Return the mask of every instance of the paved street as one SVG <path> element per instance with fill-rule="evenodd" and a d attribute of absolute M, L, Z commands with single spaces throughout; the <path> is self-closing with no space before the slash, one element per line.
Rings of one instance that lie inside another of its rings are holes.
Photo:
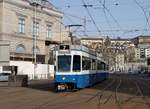
<path fill-rule="evenodd" d="M 0 87 L 0 105 L 1 109 L 149 109 L 150 103 L 150 82 L 149 80 L 145 80 L 133 77 L 117 76 L 113 76 L 113 77 L 103 82 L 92 87 L 76 91 L 77 92 L 60 92 L 58 93 L 54 92 L 53 83 L 52 81 L 45 81 L 47 80 L 39 81 L 31 81 L 28 88 L 3 87 Z"/>

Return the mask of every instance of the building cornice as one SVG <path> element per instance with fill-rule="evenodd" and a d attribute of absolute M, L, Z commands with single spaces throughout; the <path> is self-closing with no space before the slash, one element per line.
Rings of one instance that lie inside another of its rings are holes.
<path fill-rule="evenodd" d="M 33 8 L 28 2 L 22 1 L 18 0 L 20 1 L 16 0 L 4 0 L 4 2 L 9 4 L 14 5 L 21 8 L 28 9 L 32 11 L 33 9 Z M 46 9 L 48 8 L 38 9 L 37 7 L 37 12 L 43 13 L 48 15 L 51 16 L 62 18 L 63 17 L 63 13 L 59 11 L 57 11 L 53 9 Z"/>
<path fill-rule="evenodd" d="M 104 40 L 104 38 L 81 38 L 81 40 Z"/>
<path fill-rule="evenodd" d="M 18 38 L 23 39 L 27 39 L 32 40 L 33 38 L 28 36 L 31 36 L 29 35 L 16 33 L 12 34 L 4 33 L 0 33 L 1 36 L 9 36 Z M 45 41 L 46 39 L 47 38 L 43 39 L 40 39 L 40 36 L 38 36 L 37 39 L 37 41 Z"/>
<path fill-rule="evenodd" d="M 16 15 L 19 16 L 26 18 L 28 17 L 28 16 L 18 12 L 16 12 Z"/>

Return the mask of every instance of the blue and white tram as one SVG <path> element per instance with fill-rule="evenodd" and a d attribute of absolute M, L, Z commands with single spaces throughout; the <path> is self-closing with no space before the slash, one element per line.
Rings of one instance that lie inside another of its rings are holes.
<path fill-rule="evenodd" d="M 103 61 L 100 57 L 99 58 L 95 52 L 83 46 L 77 45 L 61 45 L 57 47 L 56 52 L 56 64 L 55 81 L 55 85 L 57 90 L 61 90 L 79 88 L 84 88 L 90 86 L 91 86 L 96 83 L 104 80 L 108 78 L 108 66 L 105 61 Z"/>

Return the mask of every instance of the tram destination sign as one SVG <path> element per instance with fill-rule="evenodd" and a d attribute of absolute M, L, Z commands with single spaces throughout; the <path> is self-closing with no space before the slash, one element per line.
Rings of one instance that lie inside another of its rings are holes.
<path fill-rule="evenodd" d="M 70 46 L 68 45 L 60 45 L 59 48 L 59 50 L 69 50 L 70 48 Z"/>
<path fill-rule="evenodd" d="M 66 52 L 70 52 L 70 46 L 68 45 L 60 45 L 59 48 L 59 52 L 64 52 L 62 53 Z"/>

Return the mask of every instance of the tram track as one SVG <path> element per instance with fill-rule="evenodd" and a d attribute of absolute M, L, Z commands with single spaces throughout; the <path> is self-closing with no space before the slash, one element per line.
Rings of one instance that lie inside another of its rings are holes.
<path fill-rule="evenodd" d="M 121 106 L 120 102 L 119 97 L 118 91 L 122 82 L 122 80 L 117 80 L 119 79 L 115 80 L 116 82 L 113 86 L 109 87 L 113 89 L 109 90 L 111 91 L 111 93 L 108 97 L 104 103 L 102 103 L 102 105 L 106 105 L 108 102 L 109 104 L 109 102 L 111 98 L 114 99 L 118 108 L 118 109 L 122 109 Z M 104 95 L 105 94 L 101 95 L 104 96 Z M 115 87 L 115 85 L 116 85 L 116 86 Z M 102 100 L 102 97 L 101 98 Z"/>
<path fill-rule="evenodd" d="M 150 90 L 150 83 L 149 85 L 150 80 L 149 83 L 147 80 L 143 80 L 143 82 L 142 82 L 145 86 L 146 87 Z M 150 98 L 150 95 L 149 96 Z"/>
<path fill-rule="evenodd" d="M 115 99 L 118 105 L 118 108 L 121 109 L 122 109 L 121 106 L 121 104 L 119 100 L 118 94 L 118 90 L 121 85 L 122 81 L 120 78 L 118 86 L 116 87 L 115 94 Z"/>
<path fill-rule="evenodd" d="M 143 88 L 147 87 L 146 91 L 147 90 L 150 89 L 150 87 L 146 82 L 145 84 L 143 80 L 142 83 L 138 78 L 134 79 L 129 78 L 127 79 L 126 77 L 126 80 L 129 84 L 131 81 L 131 83 L 133 82 L 135 83 L 130 86 L 133 90 L 134 88 L 134 92 L 132 89 L 131 97 L 129 97 L 125 100 L 122 100 L 122 102 L 119 98 L 119 94 L 117 93 L 120 93 L 119 89 L 122 83 L 122 79 L 120 77 L 120 80 L 117 76 L 118 82 L 116 82 L 110 85 L 110 86 L 114 88 L 115 89 L 112 93 L 116 94 L 115 95 L 114 97 L 118 107 L 118 109 L 122 109 L 123 106 L 127 103 L 132 102 L 144 104 L 150 104 L 150 103 L 145 100 L 145 98 L 148 98 L 148 96 L 144 95 L 144 90 Z M 106 89 L 111 87 L 108 87 L 109 85 L 107 86 L 100 92 L 93 97 L 92 96 L 92 100 L 96 95 L 98 99 L 98 109 L 102 109 L 100 108 L 102 104 L 103 105 L 104 105 L 108 103 L 109 101 L 113 96 L 113 94 L 110 94 L 103 103 L 101 102 L 102 98 L 103 95 L 104 97 L 104 92 L 108 90 Z M 133 101 L 133 99 L 140 99 L 139 98 L 144 100 L 141 102 L 137 101 Z M 116 86 L 112 85 L 114 84 L 119 84 Z M 130 82 L 129 81 L 130 79 Z"/>
<path fill-rule="evenodd" d="M 131 80 L 134 82 L 134 83 L 136 87 L 135 91 L 136 95 L 135 95 L 130 99 L 128 103 L 131 102 L 129 103 L 133 103 L 135 104 L 131 107 L 133 108 L 137 108 L 139 106 L 145 106 L 150 104 L 149 102 L 148 104 L 148 101 L 146 99 L 146 95 L 144 94 L 144 90 L 145 86 L 142 85 L 144 84 L 142 80 L 141 82 L 141 80 L 136 78 L 136 79 Z"/>
<path fill-rule="evenodd" d="M 91 102 L 91 100 L 93 100 L 95 98 L 99 99 L 98 100 L 98 109 L 102 109 L 101 108 L 102 105 L 106 105 L 110 100 L 112 98 L 114 98 L 118 107 L 118 109 L 121 109 L 121 104 L 119 100 L 118 90 L 122 82 L 122 80 L 117 81 L 119 80 L 117 79 L 113 79 L 110 83 L 106 85 L 103 89 L 98 92 L 93 96 L 87 100 L 87 102 Z M 105 92 L 109 91 L 110 90 L 111 90 L 111 92 L 108 97 L 107 95 L 107 98 L 105 97 L 106 98 L 102 103 L 102 99 L 105 95 Z"/>
<path fill-rule="evenodd" d="M 110 105 L 110 102 L 115 101 L 116 107 L 115 109 L 125 109 L 124 106 L 127 103 L 135 103 L 134 107 L 135 106 L 136 108 L 136 103 L 143 104 L 145 104 L 144 100 L 142 101 L 135 100 L 138 98 L 142 99 L 142 95 L 144 96 L 142 89 L 139 84 L 139 83 L 137 83 L 138 78 L 134 79 L 126 78 L 126 80 L 124 80 L 120 77 L 121 78 L 117 77 L 119 78 L 112 79 L 94 86 L 90 88 L 92 88 L 101 87 L 98 92 L 94 93 L 86 93 L 85 90 L 87 90 L 86 88 L 81 90 L 79 90 L 76 92 L 63 92 L 58 95 L 61 96 L 58 101 L 57 103 L 53 102 L 49 103 L 46 105 L 44 105 L 44 108 L 38 108 L 41 109 L 45 109 L 49 107 L 51 107 L 51 109 L 54 109 L 65 108 L 66 104 L 69 108 L 69 106 L 74 105 L 78 105 L 85 104 L 90 103 L 92 104 L 95 100 L 95 98 L 97 98 L 96 100 L 98 100 L 97 109 L 102 109 L 103 105 Z M 121 101 L 122 96 L 120 94 L 121 87 L 128 87 L 129 84 L 131 89 L 132 88 L 135 89 L 130 92 L 132 92 L 131 95 L 132 95 L 124 105 L 123 101 L 124 102 L 123 100 Z M 70 100 L 68 101 L 64 101 L 63 99 L 73 96 L 74 95 L 79 95 L 77 99 Z M 80 99 L 83 99 L 79 97 L 81 97 L 80 94 L 87 96 L 86 103 L 84 102 L 85 101 Z M 109 95 L 105 97 L 108 93 L 106 92 L 111 91 L 110 95 Z M 103 97 L 107 99 L 103 100 Z M 89 96 L 93 96 L 91 97 L 89 99 Z M 72 107 L 72 109 L 76 109 L 74 108 Z M 141 83 L 142 85 L 143 83 L 143 82 Z M 137 85 L 134 84 L 136 83 Z M 144 86 L 146 87 L 145 84 Z M 93 102 L 91 101 L 94 100 Z M 138 81 L 140 82 L 140 80 Z M 124 85 L 123 83 L 124 81 Z M 88 89 L 90 89 L 89 87 Z"/>
<path fill-rule="evenodd" d="M 109 88 L 113 83 L 114 85 L 115 80 L 112 81 L 108 84 L 102 89 L 99 91 L 86 101 L 86 102 L 90 102 L 92 100 L 96 97 L 102 95 L 107 88 Z"/>
<path fill-rule="evenodd" d="M 119 109 L 124 109 L 124 105 L 126 105 L 126 103 L 134 103 L 149 104 L 145 101 L 135 101 L 135 99 L 140 98 L 145 98 L 145 95 L 143 94 L 143 90 L 140 85 L 140 84 L 144 84 L 145 87 L 149 87 L 148 84 L 144 83 L 145 82 L 139 83 L 138 78 L 134 79 L 129 78 L 125 80 L 122 80 L 122 78 L 117 78 L 106 81 L 105 85 L 103 85 L 103 88 L 100 88 L 99 91 L 94 94 L 88 93 L 83 93 L 85 92 L 83 91 L 87 89 L 80 90 L 79 90 L 76 92 L 64 92 L 59 95 L 62 97 L 66 97 L 80 94 L 90 96 L 93 96 L 89 98 L 88 96 L 87 100 L 85 102 L 79 98 L 71 101 L 65 102 L 66 101 L 61 101 L 56 103 L 52 103 L 52 102 L 45 105 L 43 104 L 45 108 L 37 108 L 40 109 L 45 109 L 50 106 L 51 106 L 52 109 L 58 109 L 66 106 L 63 104 L 67 104 L 68 106 L 72 105 L 76 105 L 80 104 L 89 103 L 96 98 L 97 98 L 98 102 L 97 107 L 97 109 L 102 109 L 103 105 L 106 105 L 110 103 L 112 99 L 113 101 L 115 100 L 116 107 Z M 130 87 L 131 88 L 135 89 L 134 92 L 132 90 L 133 96 L 129 97 L 125 100 L 121 100 L 122 96 L 120 96 L 120 88 L 122 87 L 123 81 L 125 81 L 129 83 L 130 85 L 130 81 L 132 83 Z M 109 90 L 111 92 L 108 96 L 105 96 Z M 105 98 L 106 99 L 102 101 L 103 98 Z M 94 86 L 94 88 L 96 87 L 98 86 Z M 57 105 L 58 104 L 60 105 Z"/>
<path fill-rule="evenodd" d="M 150 104 L 150 103 L 147 102 L 146 98 L 148 98 L 147 93 L 143 92 L 147 90 L 144 89 L 150 88 L 149 86 L 147 86 L 146 82 L 145 84 L 143 80 L 142 82 L 138 80 L 137 79 L 137 84 L 136 85 L 141 98 L 143 99 L 144 104 Z"/>
<path fill-rule="evenodd" d="M 15 106 L 19 107 L 23 107 L 21 106 L 27 103 L 29 106 L 26 107 L 34 106 L 30 109 L 77 109 L 75 108 L 82 109 L 132 109 L 143 109 L 150 104 L 150 91 L 149 93 L 150 87 L 150 82 L 149 80 L 145 80 L 141 78 L 136 77 L 120 76 L 116 75 L 116 79 L 114 75 L 114 77 L 102 82 L 95 85 L 89 88 L 85 88 L 77 91 L 75 92 L 70 91 L 64 92 L 60 92 L 56 93 L 49 91 L 44 92 L 43 90 L 37 91 L 39 90 L 34 90 L 31 88 L 20 88 L 15 89 L 11 88 L 5 92 L 5 89 L 1 89 L 1 92 L 4 93 L 4 97 L 2 94 L 1 98 L 5 98 L 4 102 L 0 102 L 1 104 L 6 102 L 7 101 L 11 103 L 13 99 L 17 101 L 22 99 L 26 102 L 21 102 L 21 101 Z M 7 99 L 7 96 L 13 96 L 14 98 Z M 37 101 L 33 102 L 32 106 L 32 101 L 36 100 L 37 98 Z M 30 91 L 32 91 L 32 98 Z M 15 96 L 20 96 L 18 97 L 15 98 Z M 23 94 L 27 93 L 26 94 L 26 95 Z"/>
<path fill-rule="evenodd" d="M 80 98 L 75 99 L 67 101 L 64 100 L 68 97 L 72 97 L 72 96 L 80 94 L 81 91 L 85 90 L 84 88 L 83 90 L 79 90 L 75 92 L 74 91 L 60 92 L 57 93 L 58 96 L 56 98 L 49 100 L 51 101 L 48 100 L 45 102 L 36 107 L 35 109 L 46 109 L 50 107 L 52 108 L 50 109 L 57 109 L 65 107 L 66 105 L 71 106 L 69 105 L 74 105 L 84 103 L 83 101 L 80 101 Z"/>
<path fill-rule="evenodd" d="M 134 99 L 137 98 L 138 91 L 134 89 L 136 89 L 137 88 L 135 84 L 135 80 L 129 78 L 129 79 L 126 80 L 130 83 L 130 87 L 133 87 L 131 88 L 135 90 L 132 90 L 132 94 L 131 92 L 130 97 L 126 97 L 128 98 L 122 101 L 121 102 L 122 105 L 125 105 L 130 102 Z"/>
<path fill-rule="evenodd" d="M 54 100 L 50 100 L 53 102 L 46 102 L 38 106 L 38 109 L 43 109 L 44 107 L 44 109 L 49 107 L 50 105 L 52 109 L 53 109 L 57 108 L 55 109 L 63 107 L 65 103 L 66 104 L 69 106 L 70 105 L 76 104 L 87 103 L 85 101 L 81 101 L 81 100 L 79 97 L 78 99 L 67 102 L 65 101 L 61 101 L 63 100 L 67 97 L 69 97 L 75 95 L 79 95 L 80 94 L 88 96 L 93 96 L 92 94 L 86 93 L 83 91 L 87 89 L 81 89 L 83 90 L 79 90 L 76 92 L 61 92 L 57 93 L 59 94 L 59 98 L 58 96 L 59 100 L 57 100 L 57 104 Z M 111 80 L 111 84 L 108 84 L 110 81 L 105 81 L 107 82 L 103 84 L 107 84 L 109 85 L 107 87 L 112 84 L 113 80 L 112 82 Z M 100 93 L 98 92 L 96 95 L 97 95 Z M 92 99 L 94 97 L 90 98 Z M 57 105 L 58 104 L 60 105 Z"/>
<path fill-rule="evenodd" d="M 128 78 L 128 81 L 129 79 L 131 83 L 134 83 L 133 87 L 134 89 L 134 94 L 133 92 L 130 96 L 132 97 L 129 97 L 125 100 L 121 101 L 122 106 L 124 106 L 128 104 L 126 103 L 130 104 L 128 103 L 134 103 L 134 105 L 135 103 L 134 108 L 137 107 L 136 104 L 147 105 L 149 105 L 150 103 L 150 102 L 149 102 L 145 99 L 149 97 L 144 93 L 144 91 L 149 89 L 149 86 L 143 81 L 140 80 L 142 79 L 136 78 L 132 79 L 134 78 Z M 148 89 L 144 89 L 147 87 L 148 87 Z"/>

